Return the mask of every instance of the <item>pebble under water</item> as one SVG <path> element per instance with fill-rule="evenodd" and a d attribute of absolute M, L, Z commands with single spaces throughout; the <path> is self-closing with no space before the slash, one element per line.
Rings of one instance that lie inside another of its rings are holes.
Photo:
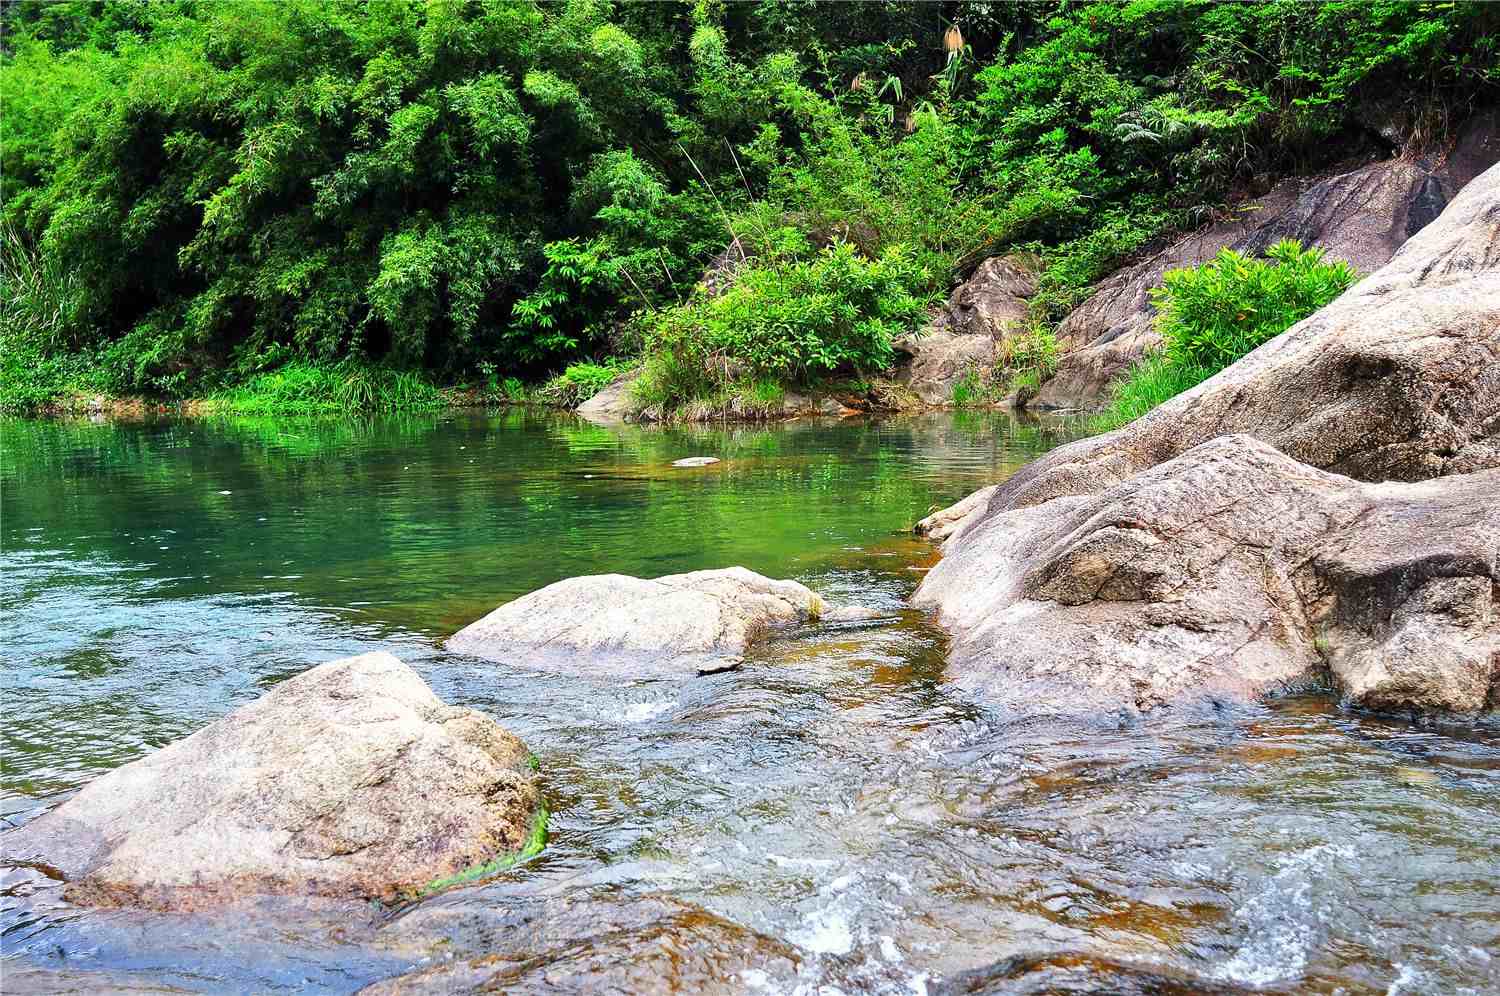
<path fill-rule="evenodd" d="M 0 817 L 16 826 L 65 799 L 90 778 L 195 730 L 313 663 L 379 648 L 410 662 L 444 700 L 486 710 L 539 754 L 551 819 L 547 849 L 515 870 L 402 907 L 271 898 L 196 915 L 70 908 L 42 869 L 4 868 L 0 892 L 4 992 L 448 992 L 482 985 L 505 991 L 833 993 L 1500 993 L 1500 722 L 1416 723 L 1343 711 L 1317 694 L 1233 709 L 1187 708 L 1130 719 L 1001 715 L 944 687 L 943 638 L 904 603 L 935 554 L 908 526 L 1068 438 L 1071 427 L 984 413 L 705 429 L 598 428 L 568 417 L 514 411 L 380 419 L 0 423 L 0 580 L 4 597 Z M 613 571 L 648 576 L 732 564 L 803 581 L 830 601 L 882 609 L 877 623 L 809 628 L 777 639 L 736 670 L 682 681 L 603 682 L 527 672 L 441 652 L 441 640 L 499 603 L 566 576 Z M 719 456 L 717 465 L 671 467 L 691 456 Z"/>

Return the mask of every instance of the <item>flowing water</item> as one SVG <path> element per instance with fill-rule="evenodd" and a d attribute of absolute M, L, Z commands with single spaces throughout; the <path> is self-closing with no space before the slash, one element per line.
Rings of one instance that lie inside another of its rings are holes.
<path fill-rule="evenodd" d="M 546 851 L 502 876 L 403 908 L 272 900 L 194 916 L 71 909 L 39 871 L 9 868 L 0 887 L 3 991 L 349 991 L 417 968 L 487 962 L 428 980 L 430 992 L 485 981 L 508 991 L 985 992 L 1500 992 L 1500 724 L 1424 725 L 1351 714 L 1316 696 L 1227 711 L 1179 710 L 1132 721 L 999 716 L 943 687 L 943 639 L 903 604 L 934 552 L 906 532 L 917 517 L 1004 475 L 1067 437 L 1068 427 L 966 415 L 709 430 L 603 429 L 559 416 L 510 412 L 360 421 L 209 421 L 144 424 L 4 422 L 0 558 L 4 599 L 1 816 L 22 824 L 98 774 L 189 733 L 315 662 L 382 647 L 410 662 L 445 700 L 484 709 L 539 753 L 552 817 Z M 567 575 L 613 571 L 647 576 L 732 564 L 803 581 L 833 601 L 889 610 L 878 625 L 814 628 L 779 639 L 736 671 L 687 680 L 610 683 L 535 674 L 442 653 L 440 640 L 497 604 Z M 671 460 L 705 453 L 724 462 L 684 471 Z"/>

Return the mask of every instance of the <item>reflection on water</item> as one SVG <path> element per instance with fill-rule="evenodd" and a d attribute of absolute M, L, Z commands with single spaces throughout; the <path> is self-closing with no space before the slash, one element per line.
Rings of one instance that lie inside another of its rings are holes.
<path fill-rule="evenodd" d="M 485 982 L 506 989 L 598 987 L 741 991 L 1024 992 L 1494 992 L 1500 980 L 1500 727 L 1425 727 L 1339 713 L 1319 699 L 1092 724 L 997 717 L 944 688 L 941 639 L 903 605 L 932 551 L 903 532 L 922 513 L 996 479 L 1066 436 L 1066 427 L 1023 425 L 991 415 L 717 430 L 599 429 L 565 418 L 514 413 L 353 423 L 3 424 L 3 814 L 21 822 L 97 773 L 189 732 L 315 661 L 383 646 L 412 663 L 445 699 L 487 710 L 540 753 L 553 820 L 549 849 L 519 870 L 397 911 L 277 900 L 195 917 L 69 910 L 37 872 L 13 869 L 4 882 L 5 989 L 346 990 L 417 968 L 428 992 Z M 500 602 L 567 575 L 605 571 L 650 575 L 733 563 L 806 582 L 830 599 L 889 610 L 879 625 L 813 628 L 776 641 L 736 673 L 622 685 L 527 673 L 440 653 L 439 640 Z M 709 468 L 674 470 L 670 460 L 701 453 L 725 458 Z"/>

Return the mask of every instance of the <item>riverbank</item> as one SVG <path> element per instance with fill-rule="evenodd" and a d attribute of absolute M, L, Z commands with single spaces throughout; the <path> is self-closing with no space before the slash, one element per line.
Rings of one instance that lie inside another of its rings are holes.
<path fill-rule="evenodd" d="M 438 387 L 424 380 L 410 383 L 404 391 L 392 394 L 372 392 L 359 401 L 342 399 L 337 392 L 305 387 L 310 378 L 283 377 L 277 386 L 257 389 L 254 382 L 205 396 L 178 398 L 132 395 L 116 396 L 100 391 L 70 390 L 38 405 L 26 405 L 0 394 L 0 414 L 16 417 L 57 418 L 94 417 L 115 420 L 136 420 L 153 417 L 280 416 L 345 415 L 488 408 L 529 408 L 558 412 L 577 411 L 601 421 L 657 423 L 770 422 L 813 416 L 893 415 L 958 410 L 1010 410 L 1006 401 L 973 400 L 962 404 L 928 404 L 892 379 L 840 380 L 814 386 L 778 387 L 758 400 L 734 392 L 671 412 L 629 404 L 624 396 L 629 374 L 622 374 L 619 386 L 612 381 L 590 392 L 559 390 L 557 378 L 530 386 L 514 380 L 496 386 L 460 385 Z M 587 404 L 618 386 L 608 406 L 589 409 Z"/>

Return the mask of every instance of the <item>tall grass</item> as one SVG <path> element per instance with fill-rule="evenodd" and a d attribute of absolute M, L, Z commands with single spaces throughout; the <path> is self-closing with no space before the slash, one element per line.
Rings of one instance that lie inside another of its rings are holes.
<path fill-rule="evenodd" d="M 27 414 L 47 406 L 79 380 L 87 364 L 82 356 L 67 353 L 69 304 L 78 286 L 78 277 L 32 249 L 12 226 L 4 225 L 0 227 L 0 412 Z"/>
<path fill-rule="evenodd" d="M 1127 378 L 1115 387 L 1108 406 L 1091 420 L 1090 427 L 1094 432 L 1105 432 L 1129 423 L 1164 402 L 1192 388 L 1215 374 L 1217 370 L 1207 367 L 1177 363 L 1162 351 L 1149 354 L 1133 368 Z"/>
<path fill-rule="evenodd" d="M 335 365 L 292 363 L 272 371 L 257 374 L 241 385 L 218 393 L 207 399 L 209 407 L 216 412 L 249 415 L 290 415 L 358 412 L 434 410 L 443 406 L 443 398 L 438 389 L 418 373 L 381 367 L 357 365 L 346 361 Z"/>

